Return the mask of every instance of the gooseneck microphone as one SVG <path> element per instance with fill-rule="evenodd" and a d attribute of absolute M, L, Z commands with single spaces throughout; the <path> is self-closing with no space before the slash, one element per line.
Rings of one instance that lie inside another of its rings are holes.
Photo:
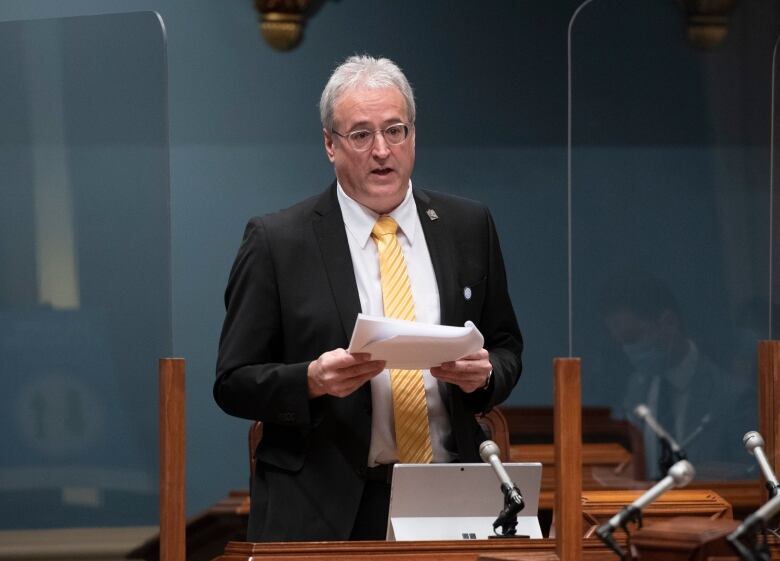
<path fill-rule="evenodd" d="M 596 534 L 601 538 L 603 542 L 619 555 L 622 559 L 626 558 L 626 553 L 617 545 L 612 535 L 617 528 L 625 529 L 629 521 L 640 519 L 641 511 L 648 505 L 653 502 L 669 489 L 684 487 L 692 481 L 695 475 L 695 471 L 692 465 L 686 460 L 680 460 L 670 467 L 666 476 L 643 494 L 616 514 L 596 530 Z"/>
<path fill-rule="evenodd" d="M 646 404 L 641 403 L 634 408 L 634 412 L 639 419 L 643 420 L 648 427 L 654 432 L 661 444 L 661 453 L 658 461 L 660 473 L 666 473 L 676 462 L 687 459 L 687 454 L 677 442 L 664 428 L 655 418 L 649 408 Z"/>
<path fill-rule="evenodd" d="M 504 507 L 493 524 L 494 531 L 498 534 L 497 527 L 503 527 L 502 535 L 512 536 L 516 533 L 517 515 L 525 506 L 524 500 L 519 489 L 510 479 L 500 459 L 500 449 L 496 443 L 490 440 L 485 440 L 479 447 L 480 456 L 483 461 L 490 464 L 501 484 L 501 490 L 504 496 Z"/>
<path fill-rule="evenodd" d="M 769 551 L 763 551 L 765 544 L 757 546 L 748 546 L 742 543 L 741 539 L 757 528 L 767 529 L 780 512 L 780 495 L 778 495 L 768 501 L 753 513 L 748 516 L 732 533 L 727 536 L 727 540 L 740 555 L 742 559 L 751 561 L 756 560 L 770 559 Z"/>
<path fill-rule="evenodd" d="M 778 480 L 763 450 L 765 443 L 763 438 L 759 432 L 755 431 L 749 431 L 743 437 L 743 443 L 747 452 L 755 457 L 764 476 L 770 499 L 778 495 Z"/>
<path fill-rule="evenodd" d="M 647 425 L 656 435 L 660 439 L 667 443 L 673 453 L 681 453 L 682 449 L 673 437 L 659 424 L 646 404 L 641 403 L 633 410 L 637 417 L 644 421 Z"/>

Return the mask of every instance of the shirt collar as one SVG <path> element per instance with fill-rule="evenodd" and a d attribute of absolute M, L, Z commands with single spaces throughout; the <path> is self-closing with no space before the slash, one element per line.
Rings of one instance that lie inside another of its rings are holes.
<path fill-rule="evenodd" d="M 337 196 L 347 230 L 359 244 L 361 248 L 365 248 L 377 219 L 380 215 L 351 198 L 343 189 L 341 184 L 337 182 Z M 400 205 L 390 212 L 389 216 L 393 218 L 411 245 L 413 245 L 416 232 L 417 218 L 417 210 L 412 191 L 412 185 L 410 180 L 405 198 Z"/>

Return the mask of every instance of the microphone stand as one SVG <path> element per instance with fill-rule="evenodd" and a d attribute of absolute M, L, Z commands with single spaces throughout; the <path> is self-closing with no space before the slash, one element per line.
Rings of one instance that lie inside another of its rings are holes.
<path fill-rule="evenodd" d="M 517 514 L 524 508 L 525 504 L 519 489 L 516 485 L 501 484 L 501 489 L 504 496 L 504 501 L 503 508 L 494 522 L 493 525 L 495 536 L 490 536 L 491 538 L 498 537 L 530 537 L 528 536 L 516 536 L 517 523 Z M 498 531 L 498 527 L 502 528 L 501 534 Z"/>
<path fill-rule="evenodd" d="M 678 462 L 678 461 L 687 459 L 687 455 L 683 449 L 673 450 L 668 440 L 659 436 L 658 438 L 661 448 L 661 452 L 659 456 L 658 465 L 661 474 L 667 473 L 671 466 Z"/>
<path fill-rule="evenodd" d="M 609 526 L 609 524 L 605 524 L 596 529 L 596 534 L 602 541 L 608 547 L 617 554 L 621 561 L 631 561 L 632 557 L 615 541 L 613 533 L 614 529 Z M 641 510 L 631 505 L 623 507 L 622 511 L 627 512 L 620 525 L 627 537 L 627 544 L 629 551 L 631 548 L 631 535 L 628 526 L 628 522 L 636 522 L 638 528 L 642 528 L 642 514 Z"/>
<path fill-rule="evenodd" d="M 771 554 L 768 547 L 767 540 L 767 527 L 765 523 L 759 524 L 759 532 L 762 537 L 760 543 L 752 544 L 743 543 L 738 537 L 733 534 L 727 536 L 726 539 L 734 551 L 738 553 L 742 561 L 771 561 Z"/>

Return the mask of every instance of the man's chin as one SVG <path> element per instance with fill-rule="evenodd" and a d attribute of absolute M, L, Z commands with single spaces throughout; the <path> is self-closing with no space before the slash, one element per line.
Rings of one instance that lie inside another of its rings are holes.
<path fill-rule="evenodd" d="M 369 208 L 380 214 L 388 213 L 397 207 L 403 201 L 406 194 L 406 189 L 396 185 L 392 186 L 371 186 L 369 200 Z"/>

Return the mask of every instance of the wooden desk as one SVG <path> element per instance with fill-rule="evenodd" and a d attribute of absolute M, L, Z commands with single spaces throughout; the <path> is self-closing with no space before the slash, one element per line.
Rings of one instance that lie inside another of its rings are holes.
<path fill-rule="evenodd" d="M 676 489 L 666 492 L 642 511 L 643 526 L 648 526 L 680 516 L 694 516 L 712 520 L 725 519 L 732 519 L 732 509 L 729 503 L 716 493 L 708 490 Z M 595 536 L 595 529 L 606 522 L 616 513 L 639 497 L 643 491 L 625 490 L 613 490 L 609 491 L 583 491 L 583 512 L 585 537 Z"/>

